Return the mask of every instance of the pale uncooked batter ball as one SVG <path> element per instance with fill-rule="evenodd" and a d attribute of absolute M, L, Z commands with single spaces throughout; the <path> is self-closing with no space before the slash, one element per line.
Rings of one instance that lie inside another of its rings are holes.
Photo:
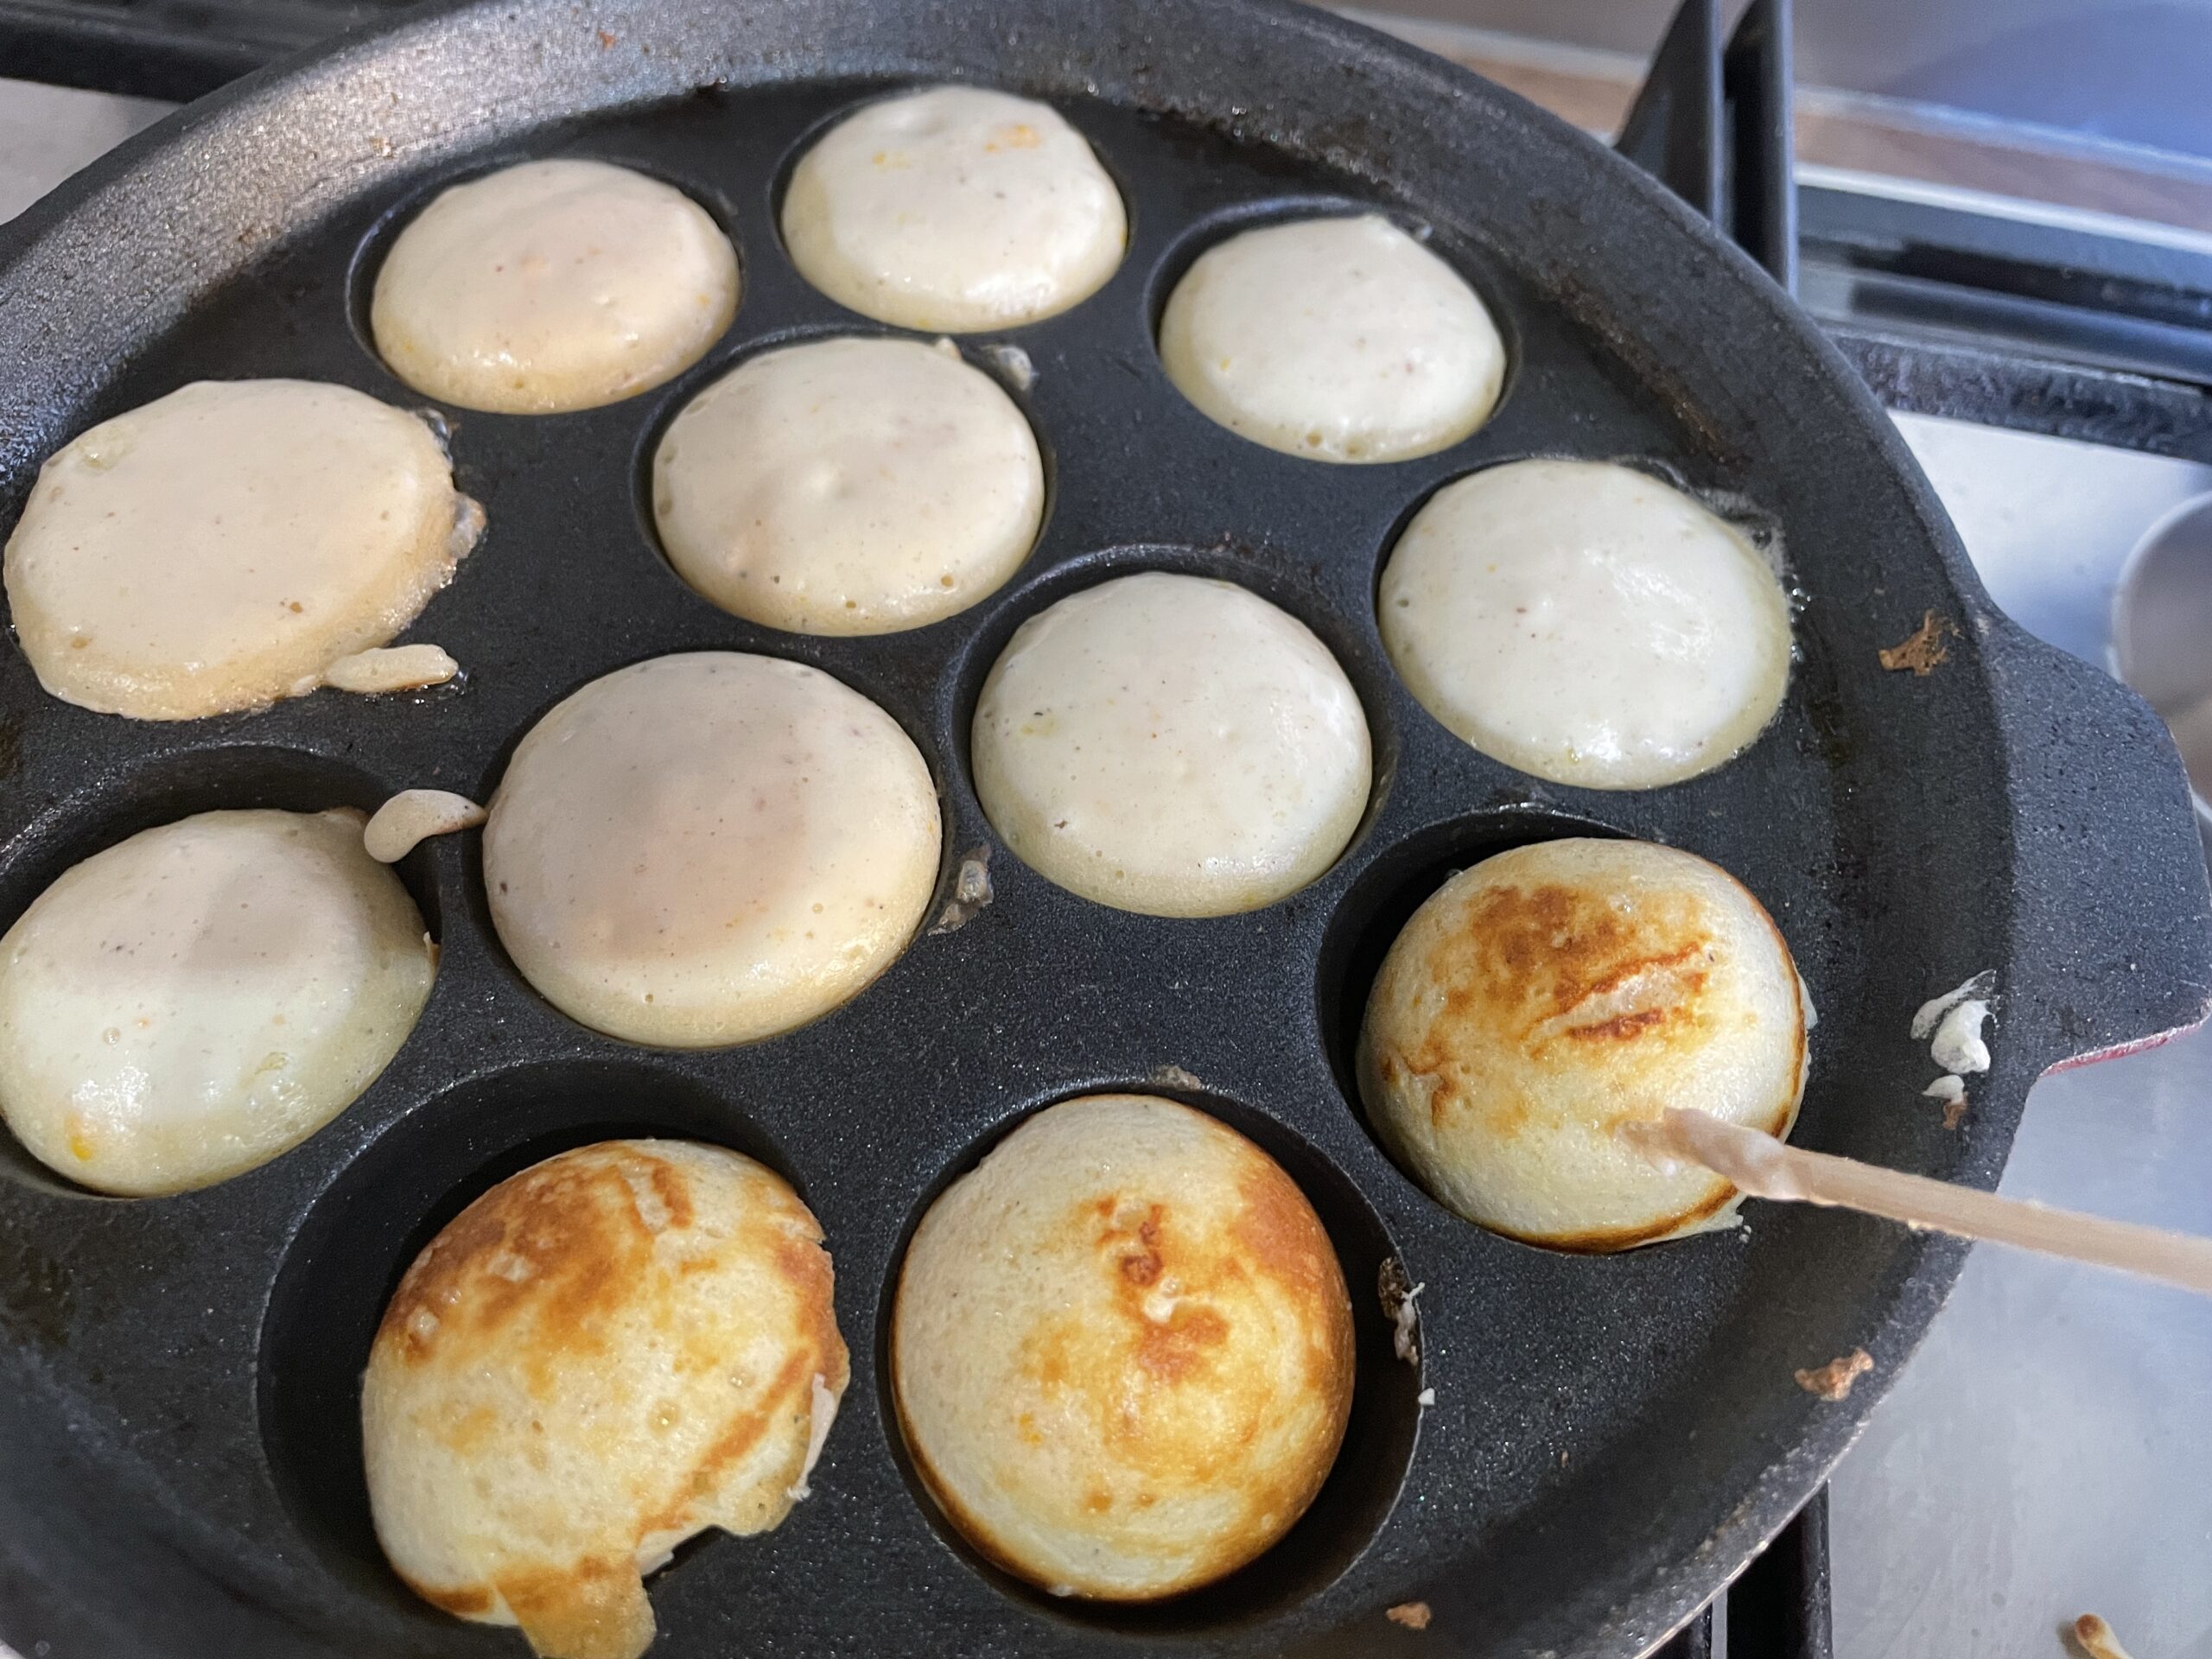
<path fill-rule="evenodd" d="M 802 1497 L 848 1381 L 848 1352 L 835 1322 L 831 1266 L 817 1220 L 785 1181 L 753 1160 L 716 1147 L 643 1139 L 591 1145 L 543 1161 L 486 1192 L 434 1238 L 404 1275 L 377 1332 L 362 1387 L 363 1448 L 376 1534 L 397 1573 L 426 1601 L 470 1621 L 520 1627 L 536 1652 L 550 1659 L 638 1659 L 656 1627 L 641 1577 L 664 1564 L 677 1544 L 711 1526 L 744 1535 L 773 1529 Z"/>
<path fill-rule="evenodd" d="M 1726 872 L 1696 856 L 1643 842 L 1567 838 L 1497 854 L 1453 877 L 1418 910 L 1392 945 L 1370 996 L 1357 1059 L 1361 1093 L 1377 1135 L 1432 1195 L 1468 1220 L 1528 1242 L 1586 1252 L 1623 1249 L 1729 1223 L 1738 1196 L 1726 1180 L 1695 1165 L 1662 1166 L 1618 1130 L 1680 1106 L 1782 1136 L 1792 1127 L 1806 1079 L 1809 1007 L 1787 945 L 1758 899 Z"/>
<path fill-rule="evenodd" d="M 365 853 L 358 812 L 213 811 L 144 831 L 72 868 L 41 894 L 0 941 L 0 1115 L 40 1160 L 73 1180 L 108 1192 L 143 1197 L 205 1187 L 250 1170 L 295 1146 L 336 1117 L 377 1077 L 409 1035 L 431 988 L 436 957 L 420 914 L 397 876 Z"/>
<path fill-rule="evenodd" d="M 1163 1097 L 1104 1094 L 1065 1102 L 1033 1117 L 933 1204 L 914 1234 L 899 1279 L 889 1353 L 897 1414 L 915 1468 L 949 1518 L 982 1552 L 1053 1593 L 1127 1601 L 1158 1599 L 1211 1582 L 1268 1549 L 1301 1516 L 1327 1477 L 1345 1427 L 1354 1382 L 1354 1335 L 1345 1284 L 1326 1233 L 1302 1192 L 1264 1152 L 1216 1120 Z"/>
<path fill-rule="evenodd" d="M 664 382 L 699 359 L 728 327 L 737 309 L 741 276 L 735 251 L 709 213 L 676 188 L 623 168 L 589 160 L 555 160 L 525 162 L 444 190 L 398 234 L 376 276 L 370 321 L 378 350 L 395 373 L 423 394 L 470 409 L 523 415 L 580 410 L 611 404 Z"/>
<path fill-rule="evenodd" d="M 334 662 L 394 639 L 449 580 L 483 524 L 477 505 L 456 493 L 445 451 L 423 420 L 345 387 L 292 379 L 194 383 L 83 433 L 46 462 L 4 553 L 5 583 L 17 636 L 42 685 L 56 697 L 94 710 L 151 719 L 183 719 L 258 707 L 318 688 Z"/>
<path fill-rule="evenodd" d="M 1385 645 L 1412 694 L 1441 722 L 1481 752 L 1545 779 L 1594 788 L 1626 789 L 1670 784 L 1716 768 L 1745 747 L 1773 718 L 1785 693 L 1792 649 L 1789 607 L 1777 574 L 1735 528 L 1680 491 L 1625 466 L 1580 461 L 1530 461 L 1495 467 L 1446 486 L 1421 508 L 1392 550 L 1379 588 L 1379 622 Z"/>
<path fill-rule="evenodd" d="M 931 776 L 912 741 L 885 711 L 819 670 L 777 658 L 699 652 L 651 659 L 592 682 L 554 708 L 523 738 L 490 804 L 482 850 L 491 912 L 500 938 L 526 978 L 554 1004 L 584 1024 L 632 1042 L 706 1047 L 761 1039 L 803 1024 L 844 1002 L 891 964 L 923 919 L 940 866 L 940 819 Z"/>
<path fill-rule="evenodd" d="M 957 333 L 1009 327 L 1065 311 L 1098 289 L 1121 264 L 1128 232 L 1121 195 L 1084 139 L 1047 105 L 986 89 L 943 86 L 873 103 L 835 126 L 802 159 L 792 175 L 781 212 L 785 241 L 802 276 L 833 300 L 868 317 L 912 329 Z"/>
<path fill-rule="evenodd" d="M 722 608 L 762 625 L 814 634 L 874 634 L 923 626 L 965 609 L 999 588 L 1027 556 L 1042 518 L 1046 481 L 1037 442 L 1026 418 L 996 383 L 949 349 L 894 339 L 837 339 L 787 347 L 753 358 L 695 398 L 673 422 L 654 457 L 655 518 L 671 562 L 689 583 Z"/>
<path fill-rule="evenodd" d="M 1201 411 L 1233 431 L 1281 452 L 1333 462 L 1383 462 L 1427 454 L 1463 440 L 1486 419 L 1498 398 L 1506 364 L 1504 346 L 1485 306 L 1448 264 L 1385 218 L 1370 216 L 1306 220 L 1243 232 L 1204 253 L 1173 289 L 1160 321 L 1160 349 L 1169 378 Z"/>
<path fill-rule="evenodd" d="M 1372 782 L 1370 735 L 1360 701 L 1331 652 L 1300 621 L 1229 582 L 1150 572 L 1117 579 L 1060 601 L 1020 626 L 985 682 L 972 728 L 976 791 L 995 827 L 1023 861 L 1062 887 L 1106 905 L 1158 915 L 1205 916 L 1252 910 L 1297 892 L 1335 861 L 1361 820 Z"/>

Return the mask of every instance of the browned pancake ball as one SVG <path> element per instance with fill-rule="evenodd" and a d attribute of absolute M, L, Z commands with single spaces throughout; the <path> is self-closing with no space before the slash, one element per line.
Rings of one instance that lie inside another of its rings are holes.
<path fill-rule="evenodd" d="M 1052 1593 L 1119 1600 L 1152 1600 L 1209 1583 L 1261 1554 L 1286 1532 L 1313 1501 L 1333 1463 L 1347 1419 L 1354 1379 L 1353 1330 L 1344 1281 L 1327 1236 L 1308 1201 L 1282 1169 L 1250 1141 L 1206 1115 L 1154 1096 L 1105 1095 L 1068 1101 L 1035 1116 L 936 1202 L 917 1230 L 900 1277 L 890 1345 L 895 1400 L 910 1454 L 940 1507 L 979 1550 Z"/>
<path fill-rule="evenodd" d="M 1436 1198 L 1472 1222 L 1529 1242 L 1586 1252 L 1622 1249 L 1729 1223 L 1738 1195 L 1726 1179 L 1698 1166 L 1662 1165 L 1616 1132 L 1621 1125 L 1684 1106 L 1779 1135 L 1789 1130 L 1805 1084 L 1809 1008 L 1787 945 L 1758 900 L 1724 870 L 1693 855 L 1634 840 L 1561 839 L 1501 853 L 1456 875 L 1417 911 L 1389 951 L 1369 1001 L 1358 1062 L 1361 1091 L 1377 1134 Z"/>
<path fill-rule="evenodd" d="M 492 1188 L 446 1227 L 408 1269 L 383 1317 L 363 1383 L 363 1442 L 376 1533 L 396 1571 L 425 1600 L 471 1621 L 518 1626 L 545 1659 L 636 1659 L 652 1641 L 655 1623 L 641 1577 L 665 1562 L 678 1542 L 710 1526 L 744 1535 L 773 1529 L 801 1497 L 849 1378 L 847 1352 L 834 1320 L 831 1268 L 816 1219 L 782 1179 L 739 1154 L 687 1141 L 608 1141 L 556 1155 Z"/>

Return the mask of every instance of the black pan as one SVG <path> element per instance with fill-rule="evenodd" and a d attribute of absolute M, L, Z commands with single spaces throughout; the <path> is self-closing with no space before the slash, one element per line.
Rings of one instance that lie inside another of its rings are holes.
<path fill-rule="evenodd" d="M 473 2 L 372 32 L 224 91 L 128 144 L 11 226 L 0 247 L 0 475 L 12 513 L 41 457 L 92 422 L 198 377 L 302 373 L 416 404 L 362 343 L 360 298 L 394 222 L 442 181 L 514 156 L 579 153 L 634 163 L 692 190 L 740 244 L 748 294 L 714 358 L 676 386 L 582 416 L 455 418 L 460 478 L 490 509 L 490 536 L 416 626 L 468 666 L 463 687 L 372 702 L 326 693 L 262 714 L 163 727 L 94 716 L 43 696 L 17 652 L 0 654 L 0 920 L 69 863 L 140 827 L 215 805 L 369 804 L 407 785 L 489 791 L 517 735 L 569 690 L 625 662 L 702 645 L 766 651 L 818 663 L 890 709 L 925 752 L 943 788 L 948 856 L 996 844 L 967 778 L 964 730 L 981 677 L 1020 619 L 1107 571 L 1158 565 L 1233 576 L 1304 617 L 1339 654 L 1366 702 L 1380 760 L 1375 807 L 1338 868 L 1295 899 L 1249 916 L 1192 923 L 1113 913 L 1054 888 L 996 850 L 997 901 L 959 931 L 926 938 L 847 1009 L 782 1039 L 705 1055 L 644 1052 L 578 1029 L 521 982 L 488 928 L 473 837 L 436 842 L 404 868 L 446 949 L 434 1000 L 407 1050 L 352 1110 L 292 1154 L 207 1193 L 135 1204 L 71 1192 L 11 1147 L 0 1165 L 0 1632 L 26 1656 L 517 1656 L 518 1637 L 453 1622 L 410 1598 L 377 1554 L 359 1468 L 356 1379 L 381 1302 L 413 1250 L 488 1182 L 559 1147 L 634 1128 L 721 1140 L 785 1168 L 826 1224 L 855 1378 L 808 1503 L 771 1536 L 699 1541 L 653 1584 L 665 1659 L 737 1654 L 1638 1652 L 1692 1613 L 1812 1492 L 1908 1357 L 1961 1266 L 1959 1247 L 1844 1215 L 1756 1208 L 1747 1228 L 1607 1259 L 1560 1255 L 1497 1239 L 1443 1213 L 1377 1150 L 1350 1095 L 1344 1062 L 1365 987 L 1394 929 L 1452 868 L 1522 839 L 1583 831 L 1650 836 L 1718 858 L 1777 916 L 1821 1008 L 1801 1142 L 1986 1187 L 1996 1180 L 2029 1085 L 2049 1067 L 2157 1039 L 2202 1017 L 2212 969 L 2206 882 L 2181 772 L 2156 718 L 2101 672 L 2029 639 L 1993 609 L 1908 453 L 1842 361 L 1765 276 L 1631 166 L 1504 92 L 1351 23 L 1260 0 L 1156 0 L 1077 9 L 1016 0 Z M 882 1404 L 880 1337 L 902 1243 L 929 1198 L 1025 1112 L 1078 1090 L 1154 1077 L 1272 1147 L 1318 1202 L 1359 1296 L 1361 1378 L 1347 1446 L 1318 1504 L 1277 1550 L 1217 1587 L 1147 1611 L 1102 1611 L 1024 1592 L 964 1551 L 919 1496 Z M 660 561 L 640 499 L 652 438 L 690 390 L 762 341 L 861 325 L 797 279 L 773 229 L 779 180 L 818 125 L 885 86 L 950 76 L 1052 98 L 1092 139 L 1128 196 L 1134 239 L 1113 283 L 1071 315 L 1012 333 L 1039 372 L 1024 398 L 1051 459 L 1053 499 L 1040 548 L 1008 589 L 958 620 L 892 639 L 810 641 L 743 625 L 691 596 Z M 1396 684 L 1376 636 L 1372 590 L 1393 530 L 1441 481 L 1530 453 L 1624 457 L 1673 475 L 1774 539 L 1802 598 L 1801 658 L 1779 721 L 1733 764 L 1680 787 L 1616 795 L 1538 785 L 1452 741 Z M 1149 327 L 1174 274 L 1231 225 L 1367 202 L 1424 226 L 1498 312 L 1515 364 L 1497 418 L 1447 454 L 1389 467 L 1316 467 L 1242 442 L 1185 406 L 1160 373 Z M 1918 1002 L 1984 968 L 1998 973 L 1995 1065 L 1956 1133 L 1916 1091 L 1934 1071 L 1905 1026 Z M 1395 1362 L 1371 1285 L 1386 1255 L 1426 1286 L 1421 1367 Z M 1878 664 L 1931 610 L 1958 625 L 1946 663 L 1922 677 Z M 1815 1400 L 1792 1376 L 1860 1346 L 1876 1364 L 1847 1402 Z M 1380 1610 L 1420 1596 L 1436 1617 L 1417 1637 Z"/>

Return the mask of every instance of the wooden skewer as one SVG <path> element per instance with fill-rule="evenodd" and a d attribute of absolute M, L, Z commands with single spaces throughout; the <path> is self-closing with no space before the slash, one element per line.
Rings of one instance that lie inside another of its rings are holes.
<path fill-rule="evenodd" d="M 1649 1152 L 1694 1162 L 1716 1172 L 1749 1196 L 1849 1209 L 1969 1239 L 1986 1240 L 2134 1274 L 2212 1296 L 2212 1239 L 2103 1218 L 1991 1194 L 1838 1156 L 1792 1147 L 1770 1135 L 1720 1120 L 1703 1111 L 1669 1109 L 1659 1121 L 1624 1124 L 1620 1133 Z"/>

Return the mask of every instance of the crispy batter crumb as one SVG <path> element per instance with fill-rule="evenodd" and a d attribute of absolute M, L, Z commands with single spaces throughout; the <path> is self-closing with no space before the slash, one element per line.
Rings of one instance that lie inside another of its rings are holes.
<path fill-rule="evenodd" d="M 1849 1395 L 1859 1376 L 1872 1370 L 1873 1361 L 1862 1347 L 1816 1369 L 1796 1370 L 1795 1376 L 1799 1387 L 1830 1402 L 1841 1402 Z"/>
<path fill-rule="evenodd" d="M 1200 1078 L 1183 1066 L 1171 1063 L 1154 1066 L 1147 1076 L 1147 1082 L 1158 1086 L 1179 1088 L 1193 1090 L 1204 1090 L 1205 1085 Z"/>
<path fill-rule="evenodd" d="M 1923 1095 L 1942 1103 L 1943 1109 L 1942 1126 L 1948 1130 L 1955 1130 L 1967 1115 L 1968 1106 L 1964 1081 L 1960 1076 L 1948 1073 L 1936 1078 L 1923 1090 Z"/>
<path fill-rule="evenodd" d="M 2088 1659 L 2130 1659 L 2127 1652 L 2120 1643 L 2110 1624 L 2098 1614 L 2087 1613 L 2075 1619 L 2071 1628 L 2075 1642 Z"/>
<path fill-rule="evenodd" d="M 1880 649 L 1878 653 L 1883 669 L 1892 671 L 1909 671 L 1916 677 L 1924 677 L 1948 658 L 1945 636 L 1956 636 L 1959 632 L 1956 625 L 1934 610 L 1926 611 L 1920 628 L 1897 646 Z"/>
<path fill-rule="evenodd" d="M 1387 1609 L 1385 1616 L 1391 1621 L 1410 1630 L 1418 1631 L 1426 1630 L 1431 1623 L 1433 1611 L 1425 1601 L 1411 1601 L 1394 1605 Z"/>
<path fill-rule="evenodd" d="M 929 931 L 932 937 L 955 932 L 994 900 L 994 888 L 988 871 L 989 846 L 979 845 L 964 855 L 956 878 L 954 896 Z"/>
<path fill-rule="evenodd" d="M 1402 1266 L 1395 1256 L 1385 1258 L 1377 1271 L 1377 1295 L 1386 1318 L 1394 1322 L 1393 1346 L 1395 1357 L 1408 1364 L 1419 1364 L 1418 1314 L 1414 1303 L 1426 1285 L 1409 1285 Z"/>

